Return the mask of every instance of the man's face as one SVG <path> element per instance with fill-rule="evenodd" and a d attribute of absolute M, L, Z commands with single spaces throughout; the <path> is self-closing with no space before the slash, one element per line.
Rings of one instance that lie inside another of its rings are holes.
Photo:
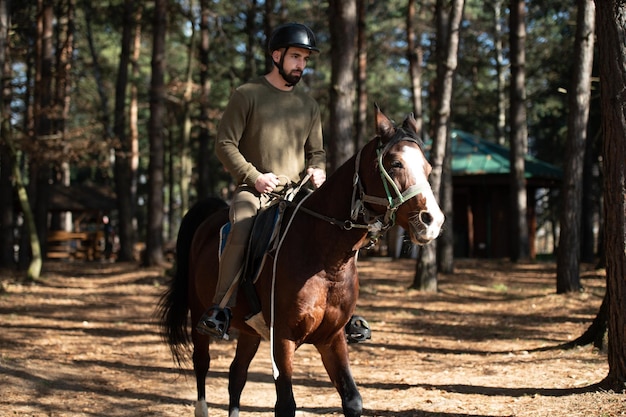
<path fill-rule="evenodd" d="M 276 61 L 280 62 L 281 54 L 285 54 L 283 58 L 283 65 L 284 75 L 283 76 L 287 82 L 294 85 L 299 82 L 310 58 L 311 51 L 303 48 L 293 47 L 288 48 L 278 51 L 274 51 Z"/>

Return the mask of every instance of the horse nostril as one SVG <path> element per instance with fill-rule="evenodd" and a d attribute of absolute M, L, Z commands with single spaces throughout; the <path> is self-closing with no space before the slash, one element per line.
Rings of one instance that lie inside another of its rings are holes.
<path fill-rule="evenodd" d="M 427 211 L 421 211 L 419 215 L 419 218 L 422 223 L 428 226 L 429 225 L 433 222 L 433 216 Z"/>

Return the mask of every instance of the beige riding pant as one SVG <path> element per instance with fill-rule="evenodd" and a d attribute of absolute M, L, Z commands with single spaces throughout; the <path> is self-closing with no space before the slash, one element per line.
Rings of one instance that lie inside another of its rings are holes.
<path fill-rule="evenodd" d="M 258 193 L 253 187 L 245 186 L 239 186 L 234 194 L 230 206 L 229 217 L 231 224 L 231 228 L 222 253 L 219 266 L 219 273 L 216 291 L 213 301 L 214 304 L 222 304 L 230 307 L 234 306 L 236 299 L 236 291 L 232 292 L 228 300 L 223 300 L 236 277 L 242 270 L 249 238 L 254 221 L 254 217 L 258 212 L 260 208 L 266 206 L 271 200 L 267 195 Z"/>

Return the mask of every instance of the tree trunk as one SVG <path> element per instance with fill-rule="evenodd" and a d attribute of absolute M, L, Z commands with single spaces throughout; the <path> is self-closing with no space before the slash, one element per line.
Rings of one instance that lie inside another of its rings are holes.
<path fill-rule="evenodd" d="M 278 23 L 279 14 L 275 12 L 276 8 L 276 0 L 265 0 L 265 12 L 263 20 L 263 29 L 265 34 L 265 38 L 269 39 L 273 30 L 277 27 Z M 269 53 L 265 53 L 265 72 L 268 73 L 271 71 L 274 65 L 271 55 Z"/>
<path fill-rule="evenodd" d="M 209 116 L 209 96 L 211 89 L 211 81 L 209 77 L 209 57 L 210 35 L 209 30 L 210 0 L 200 0 L 201 11 L 200 26 L 200 39 L 198 52 L 200 65 L 200 125 L 198 141 L 198 150 L 196 166 L 198 178 L 197 187 L 197 192 L 198 200 L 202 200 L 210 196 L 211 184 L 210 166 L 209 162 L 212 156 L 210 145 Z"/>
<path fill-rule="evenodd" d="M 115 89 L 114 125 L 113 129 L 115 137 L 115 160 L 114 164 L 115 180 L 115 186 L 117 198 L 118 220 L 118 233 L 120 245 L 116 260 L 123 261 L 130 261 L 134 259 L 133 251 L 135 240 L 133 223 L 134 203 L 132 190 L 133 178 L 131 166 L 132 154 L 132 140 L 126 133 L 127 122 L 126 103 L 126 94 L 128 83 L 128 76 L 135 23 L 135 0 L 125 0 L 120 57 Z"/>
<path fill-rule="evenodd" d="M 589 107 L 591 88 L 591 75 L 593 60 L 595 12 L 593 0 L 578 0 L 578 12 L 573 71 L 573 75 L 568 98 L 568 124 L 566 148 L 564 165 L 564 179 L 561 190 L 561 198 L 562 204 L 560 220 L 560 234 L 557 255 L 557 294 L 581 291 L 580 274 L 581 222 L 582 200 L 583 167 L 585 148 L 587 138 Z"/>
<path fill-rule="evenodd" d="M 23 121 L 19 124 L 19 128 L 28 133 L 22 140 L 22 146 L 29 146 L 35 143 L 35 137 L 33 133 L 35 129 L 35 96 L 34 91 L 36 83 L 36 70 L 39 60 L 38 55 L 40 48 L 38 42 L 34 42 L 28 49 L 25 74 L 26 76 L 24 94 L 26 98 L 24 116 Z M 31 259 L 32 255 L 31 247 L 34 242 L 29 241 L 31 235 L 30 230 L 27 230 L 28 225 L 24 223 L 19 228 L 18 270 L 26 270 Z M 23 151 L 20 159 L 15 158 L 13 163 L 23 163 L 32 158 L 28 152 Z M 29 199 L 34 198 L 34 194 L 27 194 L 32 191 L 27 188 L 26 193 L 27 200 L 29 204 L 29 210 L 32 205 Z M 32 170 L 32 159 L 29 162 L 28 170 Z M 39 7 L 37 4 L 32 10 Z M 21 172 L 18 167 L 18 172 Z"/>
<path fill-rule="evenodd" d="M 54 123 L 53 132 L 61 138 L 61 147 L 66 148 L 66 127 L 70 112 L 71 94 L 71 72 L 73 57 L 75 17 L 75 0 L 63 0 L 57 5 L 56 32 L 57 36 L 55 58 L 56 56 L 56 65 L 54 101 Z M 53 181 L 64 186 L 70 186 L 70 162 L 63 151 L 61 156 L 53 162 L 54 170 Z M 55 228 L 63 230 L 72 230 L 72 212 L 56 213 L 51 213 L 52 221 L 56 223 Z"/>
<path fill-rule="evenodd" d="M 53 127 L 54 107 L 53 90 L 54 80 L 53 76 L 54 50 L 53 46 L 54 32 L 54 15 L 52 2 L 47 0 L 38 0 L 38 28 L 36 48 L 36 60 L 33 116 L 35 127 L 34 151 L 30 154 L 29 198 L 32 209 L 41 251 L 40 256 L 45 255 L 45 248 L 43 244 L 46 240 L 50 182 L 52 178 L 50 164 L 46 147 L 52 142 L 47 139 L 53 138 Z M 39 262 L 34 258 L 32 262 Z M 31 240 L 35 235 L 31 234 Z M 34 246 L 33 241 L 30 248 Z M 37 256 L 34 252 L 33 258 Z"/>
<path fill-rule="evenodd" d="M 191 34 L 187 54 L 187 69 L 185 88 L 182 101 L 183 107 L 183 127 L 181 132 L 180 155 L 181 160 L 180 165 L 180 197 L 181 205 L 180 209 L 181 213 L 180 218 L 186 213 L 190 206 L 189 197 L 190 186 L 192 179 L 192 174 L 193 166 L 191 154 L 191 131 L 192 127 L 191 114 L 193 84 L 193 76 L 195 43 L 196 37 L 195 22 L 190 20 Z M 172 200 L 174 190 L 170 190 L 170 200 Z M 170 217 L 174 217 L 174 212 L 170 212 Z M 174 226 L 172 222 L 170 227 Z"/>
<path fill-rule="evenodd" d="M 108 93 L 105 86 L 105 80 L 103 79 L 102 70 L 98 53 L 99 48 L 95 44 L 92 27 L 92 20 L 94 12 L 90 2 L 82 2 L 85 19 L 85 33 L 92 61 L 93 73 L 100 102 L 100 114 L 102 126 L 105 133 L 105 140 L 111 140 L 114 134 L 110 122 L 109 99 Z M 122 51 L 124 48 L 124 38 L 122 38 Z"/>
<path fill-rule="evenodd" d="M 446 150 L 443 164 L 441 186 L 439 194 L 439 198 L 440 206 L 445 215 L 446 226 L 442 231 L 440 236 L 437 240 L 437 271 L 443 273 L 450 274 L 454 272 L 454 231 L 453 226 L 454 222 L 453 201 L 452 168 L 452 155 L 449 128 L 446 139 Z"/>
<path fill-rule="evenodd" d="M 626 389 L 626 222 L 626 50 L 626 17 L 624 0 L 598 0 L 596 4 L 597 12 L 597 24 L 603 140 L 604 198 L 604 236 L 606 248 L 606 264 L 608 304 L 608 358 L 609 370 L 603 385 L 607 388 L 622 392 Z"/>
<path fill-rule="evenodd" d="M 139 158 L 140 160 L 139 149 L 138 110 L 138 81 L 140 78 L 139 60 L 141 52 L 141 34 L 142 30 L 141 25 L 143 10 L 141 3 L 135 3 L 136 7 L 134 22 L 134 34 L 131 64 L 132 68 L 132 80 L 130 86 L 130 94 L 128 114 L 129 114 L 129 140 L 131 152 L 129 164 L 130 166 L 130 204 L 131 220 L 130 224 L 126 225 L 127 243 L 124 250 L 120 249 L 122 254 L 122 259 L 135 259 L 135 244 L 137 240 L 137 200 L 138 180 Z"/>
<path fill-rule="evenodd" d="M 167 24 L 167 0 L 155 0 L 153 31 L 152 73 L 150 89 L 150 102 L 149 139 L 150 146 L 148 192 L 146 247 L 145 257 L 143 263 L 147 266 L 155 266 L 163 263 L 163 256 L 164 184 L 164 133 L 163 123 L 165 119 L 165 47 Z"/>
<path fill-rule="evenodd" d="M 608 300 L 607 293 L 605 293 L 602 303 L 597 314 L 592 323 L 584 333 L 576 339 L 570 342 L 565 345 L 566 348 L 572 348 L 578 346 L 584 346 L 593 343 L 595 348 L 602 349 L 603 347 L 605 334 L 607 329 L 608 307 Z"/>
<path fill-rule="evenodd" d="M 27 273 L 27 281 L 33 281 L 40 277 L 43 261 L 40 242 L 38 238 L 34 214 L 31 207 L 27 190 L 22 179 L 22 175 L 16 160 L 16 153 L 11 144 L 12 138 L 8 137 L 9 146 L 11 147 L 11 153 L 13 160 L 13 174 L 19 202 L 23 213 L 26 233 L 30 242 L 31 260 L 28 266 Z"/>
<path fill-rule="evenodd" d="M 13 172 L 13 159 L 7 142 L 11 127 L 10 121 L 11 113 L 12 89 L 11 84 L 12 76 L 9 49 L 9 30 L 11 23 L 8 0 L 0 0 L 0 76 L 2 92 L 2 98 L 0 104 L 0 147 L 0 193 L 3 197 L 0 201 L 0 268 L 10 268 L 15 266 L 14 253 L 14 202 L 11 179 Z"/>
<path fill-rule="evenodd" d="M 510 38 L 511 72 L 510 95 L 510 151 L 511 220 L 512 227 L 511 240 L 511 260 L 515 262 L 529 259 L 529 246 L 527 216 L 527 201 L 525 177 L 525 156 L 527 152 L 528 140 L 526 113 L 525 66 L 525 39 L 526 35 L 525 14 L 525 0 L 511 0 L 510 9 Z"/>
<path fill-rule="evenodd" d="M 423 50 L 414 26 L 414 22 L 416 18 L 416 11 L 415 0 L 408 0 L 406 21 L 407 31 L 407 57 L 409 64 L 409 68 L 412 106 L 417 128 L 417 132 L 420 137 L 424 137 L 422 128 L 423 124 L 422 93 L 422 74 Z"/>
<path fill-rule="evenodd" d="M 355 140 L 356 148 L 360 148 L 368 141 L 369 137 L 367 122 L 368 107 L 367 74 L 367 29 L 366 24 L 367 0 L 357 0 L 358 14 L 357 55 L 358 53 L 357 70 L 357 77 L 356 98 L 357 102 L 356 123 L 356 136 Z"/>
<path fill-rule="evenodd" d="M 244 12 L 245 16 L 245 30 L 247 37 L 244 65 L 244 72 L 242 78 L 246 80 L 252 79 L 257 73 L 256 61 L 255 56 L 258 42 L 257 35 L 258 28 L 256 22 L 258 10 L 258 0 L 252 0 L 247 2 L 248 6 Z"/>
<path fill-rule="evenodd" d="M 599 157 L 596 145 L 599 141 L 600 132 L 598 131 L 592 137 L 587 139 L 583 165 L 583 171 L 581 223 L 581 263 L 591 263 L 596 262 L 596 247 L 597 239 L 595 231 L 600 213 L 599 195 L 601 191 L 596 177 L 597 163 Z M 588 128 L 588 134 L 592 133 Z"/>
<path fill-rule="evenodd" d="M 74 46 L 75 6 L 75 0 L 65 0 L 61 2 L 60 13 L 56 20 L 57 41 L 56 56 L 55 98 L 56 112 L 56 122 L 55 131 L 64 135 L 70 112 L 70 103 L 72 58 Z"/>
<path fill-rule="evenodd" d="M 3 233 L 7 233 L 9 239 L 6 240 L 7 247 L 2 249 L 8 253 L 3 253 L 3 258 L 10 253 L 10 261 L 13 265 L 13 197 L 10 180 L 5 183 L 5 177 L 13 181 L 18 199 L 23 213 L 24 225 L 22 234 L 27 236 L 30 247 L 31 260 L 27 270 L 27 280 L 31 281 L 40 278 L 42 266 L 42 254 L 35 223 L 28 194 L 22 179 L 22 174 L 17 163 L 17 154 L 13 142 L 10 116 L 11 90 L 10 61 L 7 53 L 8 43 L 8 34 L 10 19 L 8 13 L 8 1 L 0 0 L 0 15 L 2 43 L 0 43 L 0 52 L 2 59 L 0 66 L 2 73 L 2 96 L 0 126 L 0 141 L 2 142 L 0 167 L 2 171 L 2 189 L 3 201 L 11 203 L 7 209 L 12 215 L 2 214 L 2 222 Z M 21 246 L 20 256 L 26 258 L 22 252 L 25 252 L 25 247 Z"/>
<path fill-rule="evenodd" d="M 438 71 L 436 92 L 437 96 L 437 107 L 434 113 L 435 128 L 430 157 L 433 169 L 429 179 L 430 184 L 436 198 L 440 200 L 443 178 L 443 167 L 450 134 L 449 127 L 450 123 L 453 82 L 457 67 L 458 57 L 459 34 L 464 5 L 464 0 L 453 0 L 450 7 L 449 22 L 443 31 L 438 30 L 437 49 L 444 48 L 444 55 L 438 54 Z M 411 287 L 425 291 L 437 291 L 437 241 L 423 247 L 420 253 L 416 268 L 416 273 Z M 438 1 L 438 13 L 446 13 L 443 8 L 443 2 Z M 440 33 L 445 33 L 445 39 L 442 45 Z M 438 22 L 443 22 L 449 19 L 438 18 Z M 446 227 L 451 229 L 452 225 L 448 223 Z"/>
<path fill-rule="evenodd" d="M 329 20 L 331 48 L 331 74 L 329 132 L 329 173 L 333 172 L 355 153 L 353 130 L 354 115 L 353 111 L 354 95 L 354 64 L 356 49 L 357 17 L 356 8 L 356 0 L 329 0 Z"/>
<path fill-rule="evenodd" d="M 506 100 L 506 79 L 504 53 L 503 43 L 502 39 L 503 35 L 502 22 L 501 24 L 503 0 L 495 0 L 493 5 L 494 11 L 494 48 L 496 65 L 497 81 L 497 92 L 498 102 L 497 106 L 496 139 L 497 143 L 504 146 L 506 142 L 506 109 L 507 105 Z"/>
<path fill-rule="evenodd" d="M 176 160 L 176 156 L 184 145 L 180 143 L 176 140 L 176 136 L 173 129 L 166 129 L 167 136 L 165 157 L 166 159 L 166 174 L 165 176 L 167 184 L 167 219 L 166 223 L 167 227 L 164 231 L 166 242 L 176 238 L 176 233 L 177 229 L 175 225 L 177 200 L 175 191 L 176 185 L 182 183 L 182 177 L 179 175 L 180 171 L 177 167 Z M 169 124 L 173 125 L 180 121 L 175 114 L 171 114 Z"/>

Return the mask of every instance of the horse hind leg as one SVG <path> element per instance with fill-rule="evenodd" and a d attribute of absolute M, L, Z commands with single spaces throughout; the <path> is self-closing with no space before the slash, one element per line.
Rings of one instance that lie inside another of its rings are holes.
<path fill-rule="evenodd" d="M 206 401 L 206 377 L 210 366 L 209 343 L 209 337 L 197 334 L 194 330 L 193 335 L 193 363 L 194 373 L 196 378 L 197 398 L 194 415 L 196 417 L 208 417 L 208 407 Z"/>
<path fill-rule="evenodd" d="M 230 366 L 228 392 L 229 390 L 229 417 L 239 417 L 241 395 L 247 380 L 249 366 L 259 347 L 261 338 L 255 335 L 250 335 L 242 333 L 239 337 L 237 344 L 235 356 Z"/>
<path fill-rule="evenodd" d="M 338 336 L 329 344 L 315 345 L 320 353 L 323 363 L 332 382 L 339 394 L 342 402 L 343 413 L 345 417 L 357 417 L 361 416 L 363 410 L 362 399 L 352 375 L 349 362 L 348 348 L 345 340 Z"/>

